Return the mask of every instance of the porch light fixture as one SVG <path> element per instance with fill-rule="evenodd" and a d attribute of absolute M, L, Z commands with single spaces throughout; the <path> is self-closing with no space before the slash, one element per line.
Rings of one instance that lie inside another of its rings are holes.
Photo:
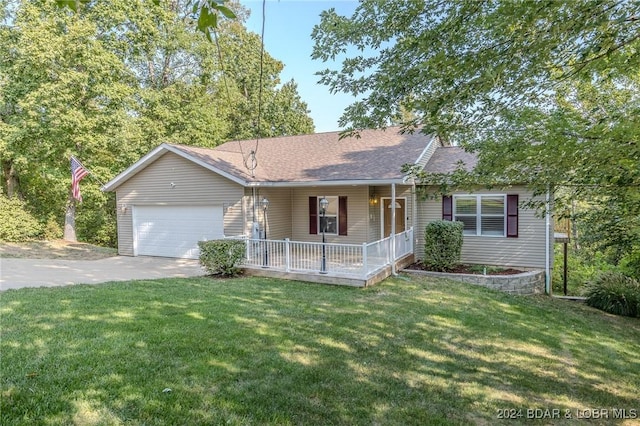
<path fill-rule="evenodd" d="M 370 197 L 369 202 L 371 206 L 375 206 L 378 202 L 377 196 L 374 192 Z"/>
<path fill-rule="evenodd" d="M 268 267 L 268 255 L 267 232 L 267 211 L 269 204 L 269 200 L 264 196 L 260 203 L 263 210 L 263 217 L 264 239 L 264 248 L 263 267 Z"/>
<path fill-rule="evenodd" d="M 322 256 L 321 269 L 320 274 L 327 274 L 326 267 L 326 242 L 325 238 L 326 226 L 326 219 L 325 215 L 329 202 L 324 196 L 319 202 L 320 203 L 322 219 Z"/>

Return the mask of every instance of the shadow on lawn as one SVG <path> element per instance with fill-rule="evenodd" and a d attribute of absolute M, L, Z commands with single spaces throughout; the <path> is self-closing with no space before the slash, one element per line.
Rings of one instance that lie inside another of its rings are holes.
<path fill-rule="evenodd" d="M 639 364 L 637 360 L 639 323 L 620 318 L 613 333 L 598 315 L 580 306 L 571 311 L 556 302 L 540 298 L 524 299 L 447 282 L 390 280 L 377 287 L 361 290 L 259 279 L 240 281 L 196 279 L 130 283 L 130 291 L 109 292 L 108 287 L 77 287 L 74 298 L 56 299 L 54 290 L 49 305 L 29 323 L 16 324 L 7 328 L 8 341 L 3 342 L 4 363 L 21 363 L 7 375 L 3 372 L 2 421 L 50 423 L 105 424 L 128 422 L 135 424 L 421 424 L 495 424 L 499 409 L 565 409 L 575 416 L 578 410 L 606 408 L 638 408 Z M 636 337 L 635 341 L 616 341 L 619 335 Z M 34 338 L 23 342 L 14 333 L 23 333 Z M 99 302 L 110 296 L 107 308 Z"/>

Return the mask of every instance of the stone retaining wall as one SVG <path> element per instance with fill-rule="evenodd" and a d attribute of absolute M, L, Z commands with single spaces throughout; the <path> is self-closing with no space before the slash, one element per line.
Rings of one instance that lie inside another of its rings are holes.
<path fill-rule="evenodd" d="M 523 295 L 545 294 L 545 271 L 530 271 L 512 275 L 488 275 L 447 273 L 424 271 L 418 270 L 404 269 L 403 272 L 412 273 L 460 281 L 502 291 L 507 293 Z"/>

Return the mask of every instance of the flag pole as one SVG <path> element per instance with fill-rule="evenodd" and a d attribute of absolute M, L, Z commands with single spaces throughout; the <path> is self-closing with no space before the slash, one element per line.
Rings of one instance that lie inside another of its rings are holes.
<path fill-rule="evenodd" d="M 96 177 L 92 171 L 88 168 L 74 156 L 72 154 L 71 158 L 75 160 L 81 166 L 86 170 L 87 170 L 88 174 L 94 179 L 101 185 L 101 187 L 105 186 L 105 185 L 101 180 Z"/>

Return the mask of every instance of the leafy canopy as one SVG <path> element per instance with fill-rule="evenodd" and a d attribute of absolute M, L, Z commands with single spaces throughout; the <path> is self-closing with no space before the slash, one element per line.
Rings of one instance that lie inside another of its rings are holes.
<path fill-rule="evenodd" d="M 324 12 L 312 35 L 315 42 L 313 57 L 319 60 L 342 59 L 341 68 L 319 71 L 320 81 L 334 92 L 350 93 L 361 98 L 346 109 L 339 122 L 351 132 L 361 128 L 384 127 L 400 121 L 409 130 L 420 127 L 423 132 L 434 133 L 477 152 L 480 162 L 472 174 L 461 170 L 452 176 L 417 174 L 423 183 L 457 186 L 527 184 L 539 195 L 550 189 L 556 195 L 557 212 L 571 211 L 571 200 L 587 200 L 591 213 L 579 212 L 589 225 L 593 237 L 605 245 L 623 246 L 626 253 L 640 241 L 640 198 L 638 194 L 640 183 L 640 0 L 588 0 L 565 2 L 446 0 L 363 0 L 351 17 L 340 16 L 332 9 Z"/>
<path fill-rule="evenodd" d="M 69 156 L 76 155 L 93 174 L 81 182 L 84 202 L 76 210 L 78 235 L 81 240 L 107 244 L 115 244 L 115 196 L 100 192 L 100 186 L 160 143 L 168 142 L 212 147 L 228 140 L 313 132 L 313 122 L 293 80 L 281 85 L 280 74 L 284 65 L 265 52 L 263 56 L 263 80 L 260 76 L 261 39 L 242 25 L 248 12 L 235 2 L 177 0 L 163 1 L 100 0 L 63 2 L 22 0 L 9 2 L 0 0 L 0 159 L 3 193 L 24 199 L 28 210 L 44 223 L 52 217 L 61 225 L 69 199 L 70 176 Z M 203 20 L 214 39 L 212 44 L 193 21 L 194 17 L 215 10 L 221 13 L 214 23 L 209 17 Z M 260 98 L 262 109 L 260 121 L 256 118 Z M 237 19 L 220 19 L 234 15 Z M 227 14 L 227 7 L 235 11 Z"/>

